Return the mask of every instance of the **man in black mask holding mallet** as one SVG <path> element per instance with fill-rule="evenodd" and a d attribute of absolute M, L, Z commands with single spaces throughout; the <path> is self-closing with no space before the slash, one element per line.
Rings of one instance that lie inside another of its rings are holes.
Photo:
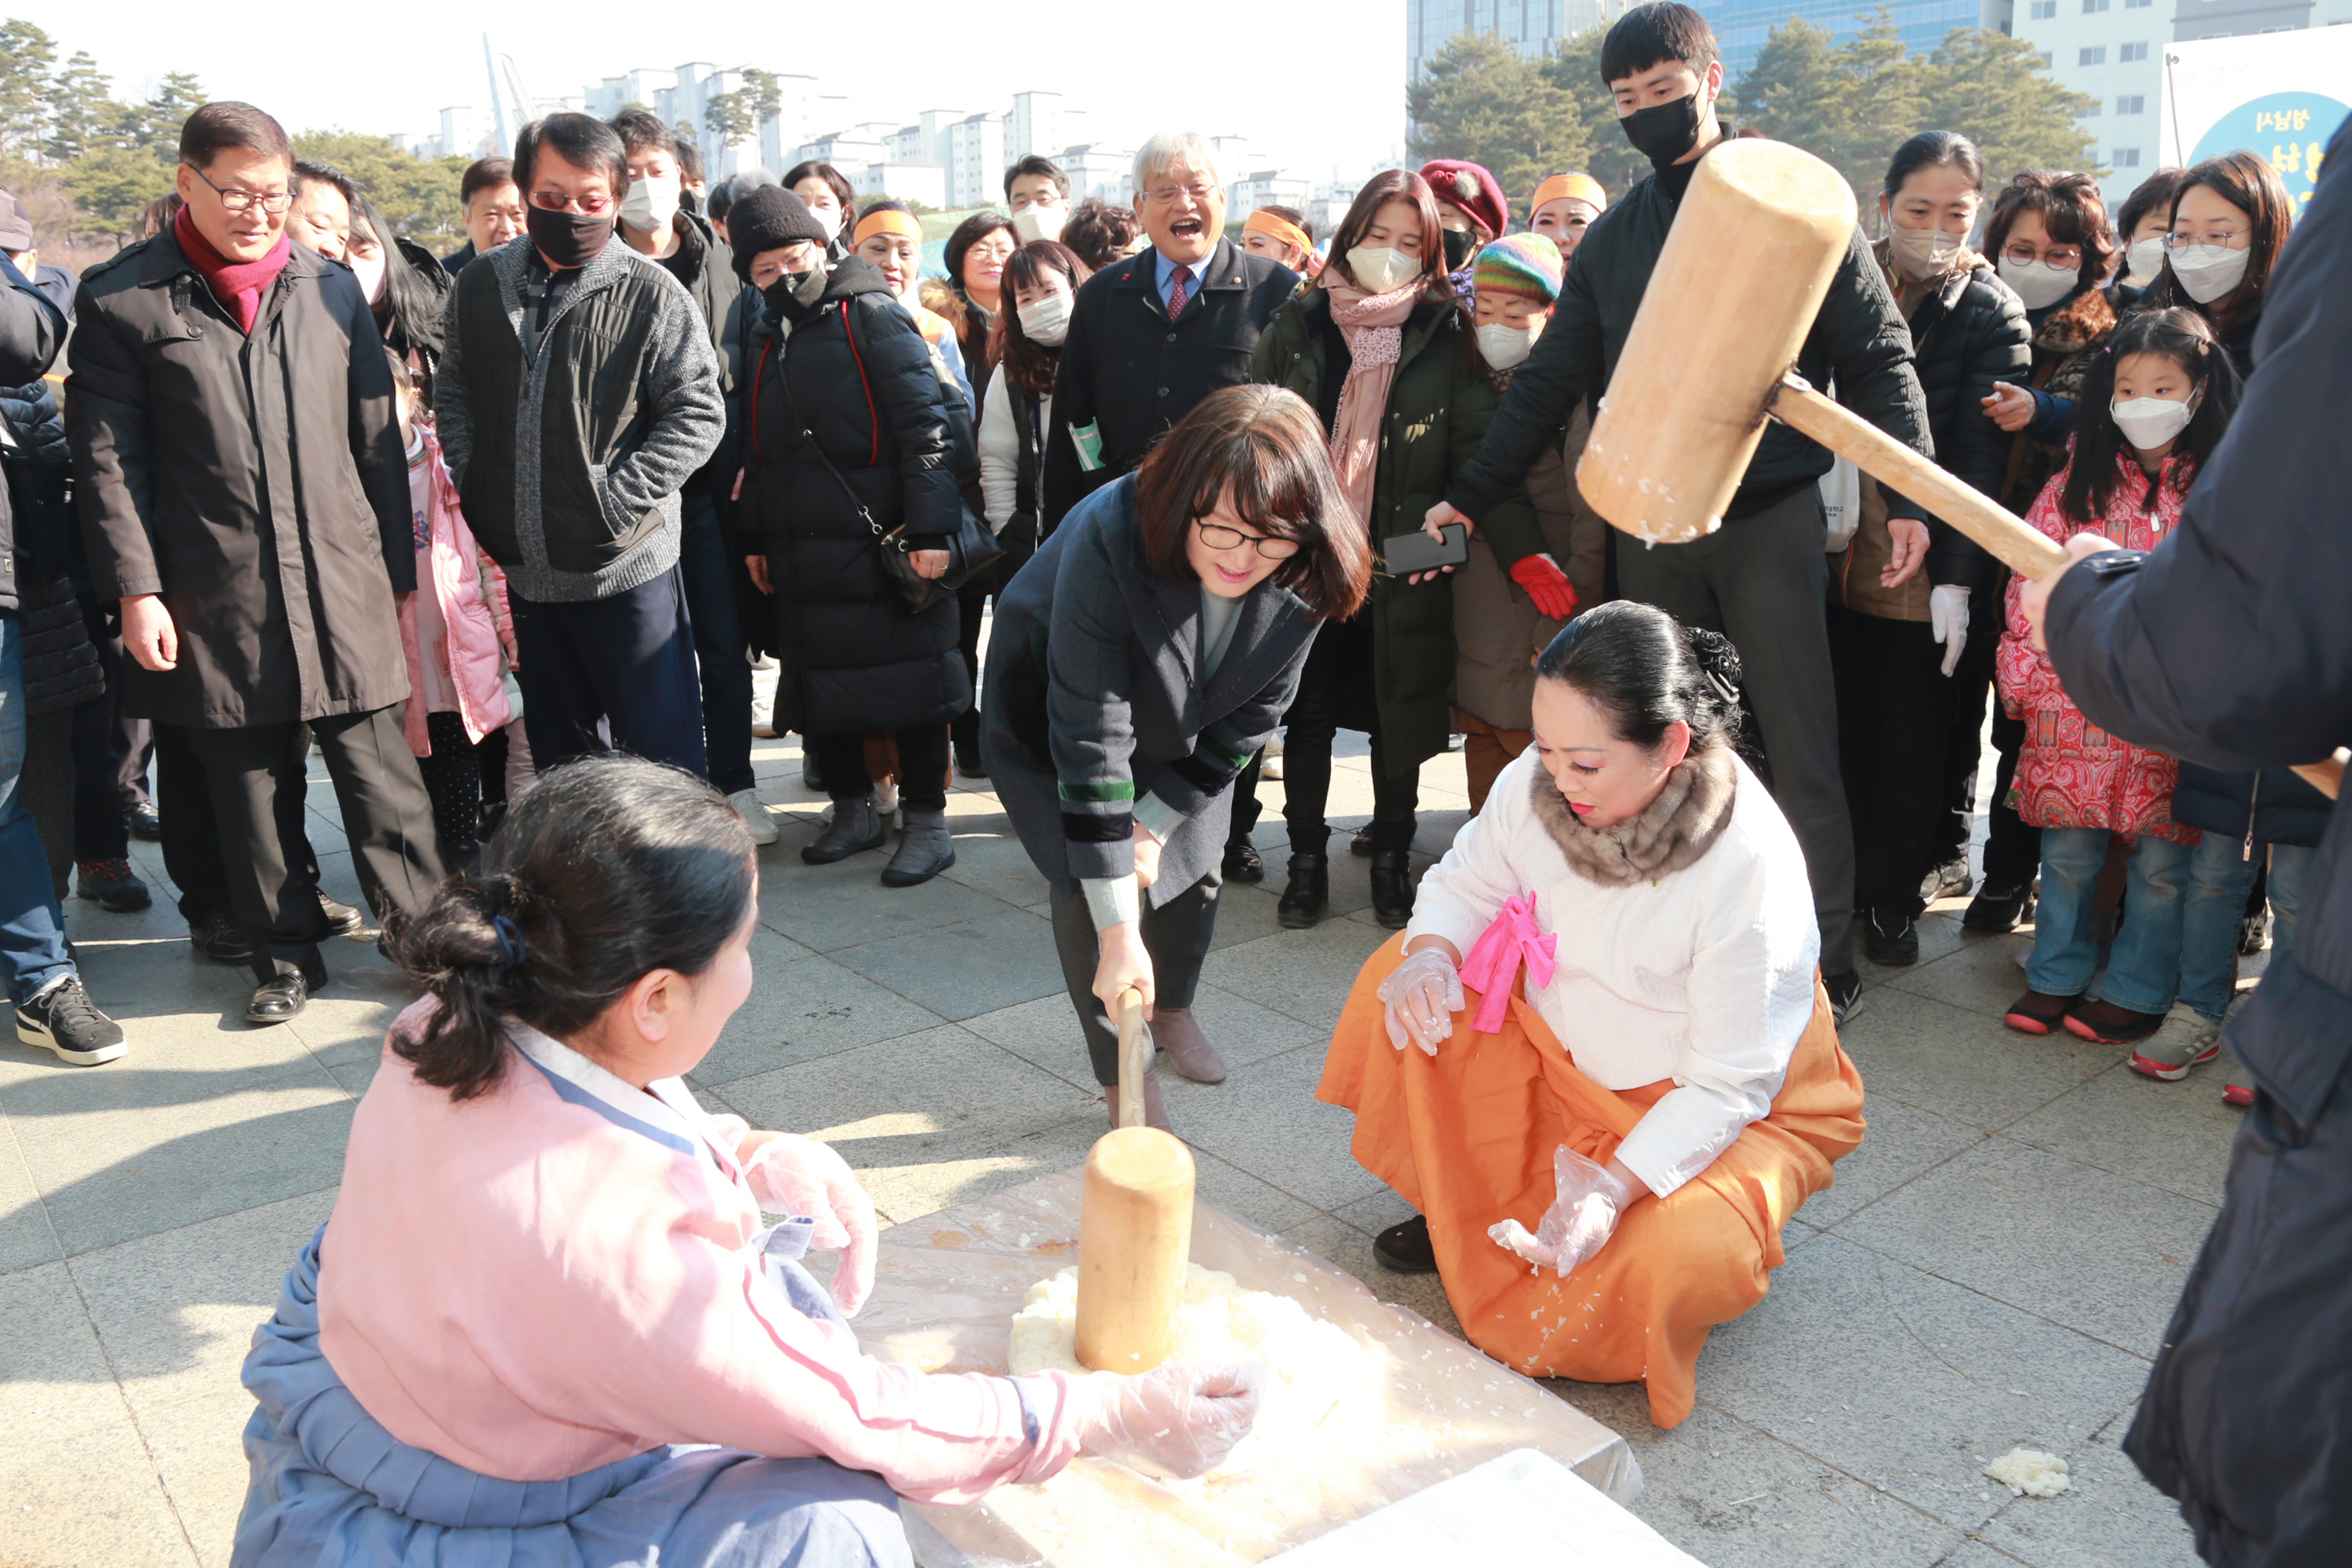
<path fill-rule="evenodd" d="M 1741 655 L 1747 695 L 1759 718 L 1773 794 L 1804 848 L 1820 925 L 1822 971 L 1841 1024 L 1856 1006 L 1860 984 L 1853 956 L 1853 846 L 1839 763 L 1836 710 L 1826 627 L 1827 568 L 1818 479 L 1832 468 L 1832 454 L 1810 439 L 1777 423 L 1769 427 L 1718 532 L 1688 543 L 1648 549 L 1612 535 L 1618 592 L 1728 636 Z M 1627 11 L 1605 36 L 1601 66 L 1628 139 L 1656 171 L 1594 222 L 1574 258 L 1550 322 L 1513 381 L 1477 456 L 1428 517 L 1429 526 L 1475 520 L 1517 486 L 1544 449 L 1557 446 L 1577 405 L 1604 392 L 1698 159 L 1731 134 L 1715 114 L 1724 73 L 1713 31 L 1696 10 L 1671 0 L 1655 0 Z M 1833 383 L 1838 401 L 1924 455 L 1932 455 L 1922 394 L 1910 363 L 1910 333 L 1858 229 L 1806 340 L 1798 368 L 1817 387 Z M 1886 585 L 1906 581 L 1927 561 L 1930 528 L 1922 508 L 1889 495 L 1895 552 Z"/>

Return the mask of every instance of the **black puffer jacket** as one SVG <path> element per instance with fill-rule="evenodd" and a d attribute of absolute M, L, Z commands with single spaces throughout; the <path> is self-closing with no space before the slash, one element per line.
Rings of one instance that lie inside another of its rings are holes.
<path fill-rule="evenodd" d="M 775 702 L 775 724 L 810 737 L 942 725 L 971 706 L 971 684 L 957 651 L 959 609 L 952 596 L 910 616 L 882 564 L 877 535 L 904 527 L 913 547 L 953 534 L 961 514 L 947 413 L 929 347 L 872 264 L 852 256 L 793 297 L 781 282 L 767 296 L 769 321 L 758 329 L 746 415 L 745 485 L 738 520 L 751 551 L 765 551 L 773 589 L 780 674 Z M 772 319 L 781 313 L 790 327 L 782 336 Z"/>
<path fill-rule="evenodd" d="M 1445 499 L 1477 521 L 1522 484 L 1539 455 L 1557 447 L 1576 408 L 1606 391 L 1678 209 L 1678 198 L 1653 173 L 1592 223 L 1568 271 L 1554 313 L 1527 361 L 1518 367 L 1476 458 L 1464 466 Z M 1818 387 L 1835 380 L 1838 402 L 1922 455 L 1934 456 L 1917 380 L 1910 365 L 1911 340 L 1884 277 L 1856 229 L 1797 358 L 1798 371 Z M 1833 460 L 1827 449 L 1789 426 L 1770 422 L 1724 516 L 1730 522 L 1768 508 L 1830 471 Z"/>
<path fill-rule="evenodd" d="M 1910 315 L 1913 364 L 1926 403 L 1928 425 L 1938 464 L 1950 475 L 1991 498 L 2000 489 L 2011 441 L 1983 411 L 1982 399 L 1991 394 L 1993 382 L 2021 382 L 2031 370 L 2032 333 L 2022 303 L 1982 257 L 1969 256 Z M 1927 572 L 1932 582 L 1969 588 L 1977 602 L 1985 602 L 2000 584 L 2000 564 L 1964 534 L 1931 516 Z M 1887 243 L 1881 240 L 1875 249 L 1883 267 L 1887 259 Z"/>

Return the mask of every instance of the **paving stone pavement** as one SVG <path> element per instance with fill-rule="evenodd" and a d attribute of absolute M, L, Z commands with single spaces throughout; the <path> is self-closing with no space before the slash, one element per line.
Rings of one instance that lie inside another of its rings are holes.
<path fill-rule="evenodd" d="M 1630 1439 L 1647 1479 L 1635 1512 L 1712 1568 L 1806 1564 L 2159 1568 L 2195 1562 L 2184 1526 L 2118 1451 L 2172 1302 L 2218 1204 L 2234 1123 L 2211 1067 L 2176 1085 L 2131 1075 L 2119 1051 L 2011 1034 L 1998 1012 L 2021 988 L 2011 938 L 1963 936 L 1954 899 L 1928 915 L 1918 966 L 1866 972 L 1866 1007 L 1843 1035 L 1869 1090 L 1869 1137 L 1791 1225 L 1769 1299 L 1714 1336 L 1698 1368 L 1699 1408 L 1675 1431 L 1653 1428 L 1639 1386 L 1549 1385 Z M 0 1047 L 0 1557 L 5 1568 L 223 1568 L 246 1482 L 238 1364 L 298 1247 L 331 1210 L 348 1124 L 406 987 L 369 945 L 336 946 L 331 985 L 292 1023 L 257 1030 L 240 1021 L 249 980 L 192 956 L 152 845 L 135 855 L 160 904 L 133 917 L 68 901 L 90 990 L 130 1030 L 130 1056 L 100 1070 L 72 1070 L 12 1040 Z M 881 889 L 878 854 L 821 869 L 798 861 L 824 804 L 801 788 L 796 744 L 760 742 L 755 758 L 782 841 L 765 852 L 755 991 L 695 1078 L 706 1103 L 835 1142 L 894 1224 L 1081 1161 L 1104 1120 L 1052 956 L 1045 894 L 983 781 L 961 782 L 950 802 L 960 864 L 922 889 Z M 1282 932 L 1272 917 L 1284 847 L 1277 785 L 1265 787 L 1269 888 L 1229 887 L 1198 1010 L 1234 1071 L 1221 1087 L 1169 1082 L 1171 1115 L 1196 1149 L 1203 1197 L 1303 1243 L 1450 1332 L 1459 1331 L 1435 1278 L 1387 1274 L 1371 1259 L 1371 1236 L 1408 1211 L 1348 1155 L 1351 1117 L 1312 1098 L 1325 1040 L 1357 966 L 1379 943 L 1364 863 L 1334 844 L 1335 916 L 1310 933 Z M 2078 1490 L 2053 1500 L 2014 1500 L 1979 1474 L 1984 1461 L 2020 1444 L 2066 1456 Z M 1459 756 L 1425 769 L 1421 851 L 1441 852 L 1465 812 Z M 1361 737 L 1345 737 L 1332 817 L 1352 828 L 1371 800 Z M 310 795 L 317 844 L 342 841 L 322 772 Z M 330 891 L 356 901 L 347 854 L 323 857 Z"/>

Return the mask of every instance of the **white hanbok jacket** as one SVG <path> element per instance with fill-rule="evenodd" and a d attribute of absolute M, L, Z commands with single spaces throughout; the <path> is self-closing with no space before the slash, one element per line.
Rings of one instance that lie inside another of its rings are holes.
<path fill-rule="evenodd" d="M 1767 1114 L 1814 1008 L 1819 933 L 1803 855 L 1790 828 L 1759 779 L 1725 747 L 1694 757 L 1683 766 L 1702 770 L 1678 807 L 1685 831 L 1693 813 L 1715 813 L 1697 826 L 1713 836 L 1688 863 L 1612 886 L 1570 862 L 1560 823 L 1580 835 L 1580 860 L 1604 836 L 1573 823 L 1532 747 L 1502 771 L 1481 813 L 1465 826 L 1443 861 L 1424 876 L 1406 936 L 1442 936 L 1465 956 L 1511 896 L 1532 894 L 1538 925 L 1556 937 L 1556 974 L 1540 988 L 1528 976 L 1528 999 L 1559 1039 L 1578 1070 L 1605 1089 L 1622 1092 L 1671 1078 L 1676 1087 L 1651 1107 L 1617 1155 L 1661 1197 L 1705 1170 L 1747 1125 Z M 1675 803 L 1664 798 L 1644 818 L 1665 819 Z"/>

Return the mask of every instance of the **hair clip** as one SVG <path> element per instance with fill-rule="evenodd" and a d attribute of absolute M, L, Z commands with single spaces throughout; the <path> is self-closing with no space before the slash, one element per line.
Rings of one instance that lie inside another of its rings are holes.
<path fill-rule="evenodd" d="M 491 924 L 502 947 L 506 968 L 509 971 L 523 968 L 527 960 L 527 946 L 518 926 L 509 917 L 502 915 L 492 917 Z"/>

